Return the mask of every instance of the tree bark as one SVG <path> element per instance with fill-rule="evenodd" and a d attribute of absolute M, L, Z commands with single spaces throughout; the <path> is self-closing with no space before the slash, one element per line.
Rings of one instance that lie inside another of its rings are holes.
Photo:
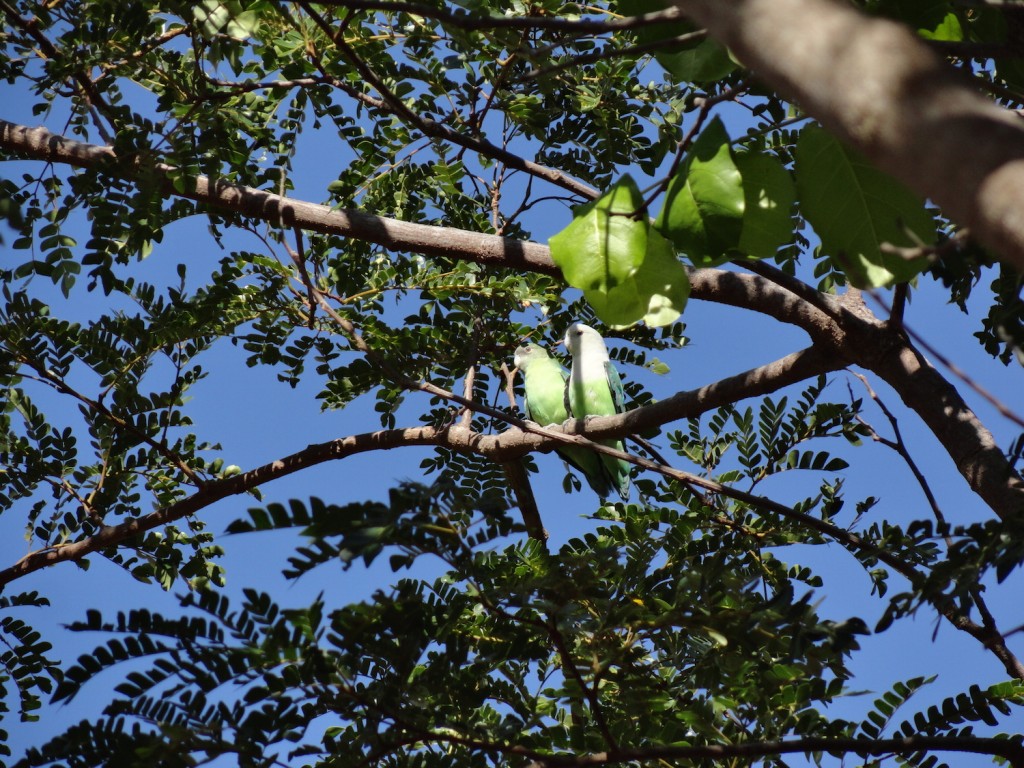
<path fill-rule="evenodd" d="M 1024 120 L 981 95 L 969 77 L 945 62 L 909 29 L 891 21 L 869 17 L 847 4 L 829 0 L 673 0 L 673 5 L 707 29 L 762 80 L 923 197 L 933 200 L 954 220 L 966 228 L 1001 259 L 1024 273 Z"/>

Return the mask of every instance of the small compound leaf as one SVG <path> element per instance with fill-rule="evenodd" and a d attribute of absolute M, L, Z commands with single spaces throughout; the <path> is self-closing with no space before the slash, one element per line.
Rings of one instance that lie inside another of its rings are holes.
<path fill-rule="evenodd" d="M 569 284 L 588 293 L 608 293 L 631 278 L 643 260 L 647 246 L 648 222 L 636 214 L 644 202 L 638 186 L 629 176 L 625 176 L 597 200 L 579 209 L 568 226 L 549 240 L 552 257 Z"/>
<path fill-rule="evenodd" d="M 919 199 L 900 183 L 872 165 L 862 156 L 846 147 L 822 128 L 812 125 L 802 131 L 796 147 L 796 182 L 803 214 L 821 239 L 823 249 L 856 287 L 882 287 L 909 280 L 926 268 L 928 262 L 923 258 L 910 259 L 882 250 L 885 244 L 901 247 L 933 244 L 936 240 L 934 221 Z"/>
<path fill-rule="evenodd" d="M 697 266 L 712 266 L 729 259 L 739 244 L 742 230 L 745 201 L 742 176 L 733 159 L 728 136 L 720 119 L 716 117 L 695 141 L 688 157 L 669 184 L 664 205 L 655 224 L 656 228 L 667 237 Z"/>

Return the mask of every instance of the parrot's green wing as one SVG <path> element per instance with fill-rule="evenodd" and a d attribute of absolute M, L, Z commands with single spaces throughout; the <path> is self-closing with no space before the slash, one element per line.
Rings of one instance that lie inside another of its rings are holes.
<path fill-rule="evenodd" d="M 623 413 L 625 410 L 625 395 L 621 379 L 616 368 L 611 361 L 605 363 L 605 371 L 608 385 L 615 407 L 615 413 Z"/>

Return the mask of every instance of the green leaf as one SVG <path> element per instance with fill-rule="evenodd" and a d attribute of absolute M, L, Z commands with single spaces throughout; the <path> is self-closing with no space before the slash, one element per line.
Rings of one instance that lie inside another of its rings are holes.
<path fill-rule="evenodd" d="M 648 247 L 643 261 L 633 277 L 607 291 L 584 291 L 584 295 L 602 321 L 614 328 L 624 328 L 643 320 L 650 327 L 659 327 L 671 324 L 681 315 L 690 294 L 690 283 L 685 269 L 678 259 L 670 242 L 653 229 L 648 231 Z"/>
<path fill-rule="evenodd" d="M 726 76 L 736 69 L 738 65 L 730 56 L 728 50 L 714 39 L 706 38 L 671 51 L 659 51 L 655 53 L 655 60 L 678 81 L 700 83 L 718 80 Z"/>
<path fill-rule="evenodd" d="M 616 328 L 621 328 L 629 326 L 640 320 L 644 313 L 646 306 L 641 295 L 637 281 L 631 277 L 618 284 L 605 290 L 584 290 L 584 296 L 595 312 L 606 324 Z"/>
<path fill-rule="evenodd" d="M 591 294 L 607 294 L 633 276 L 645 256 L 649 226 L 645 219 L 636 215 L 643 202 L 641 193 L 635 182 L 627 174 L 599 199 L 582 207 L 575 213 L 573 221 L 563 230 L 549 239 L 551 254 L 569 284 Z M 604 303 L 618 304 L 621 300 L 605 295 Z"/>
<path fill-rule="evenodd" d="M 649 326 L 658 327 L 669 325 L 678 319 L 686 305 L 690 292 L 690 285 L 687 273 L 677 257 L 671 243 L 652 228 L 648 236 L 648 245 L 644 261 L 635 277 L 639 293 L 646 302 L 646 310 L 642 320 Z"/>
<path fill-rule="evenodd" d="M 879 287 L 909 280 L 927 267 L 925 258 L 907 259 L 899 255 L 882 252 L 883 244 L 905 247 L 935 243 L 934 221 L 919 199 L 901 184 L 869 163 L 864 157 L 844 146 L 822 128 L 812 125 L 802 131 L 796 147 L 796 181 L 802 212 L 822 241 L 822 249 L 846 274 L 852 284 L 859 287 Z"/>
<path fill-rule="evenodd" d="M 790 174 L 776 156 L 756 152 L 735 153 L 733 159 L 742 176 L 745 202 L 742 230 L 738 249 L 745 255 L 756 258 L 771 258 L 780 246 L 791 240 L 793 231 L 792 210 L 796 197 L 796 187 Z"/>
<path fill-rule="evenodd" d="M 259 18 L 255 11 L 243 11 L 240 4 L 237 0 L 202 0 L 193 8 L 193 15 L 204 36 L 212 38 L 222 33 L 236 40 L 244 40 L 254 35 L 259 25 Z"/>
<path fill-rule="evenodd" d="M 687 159 L 670 182 L 663 207 L 655 226 L 698 266 L 712 266 L 731 258 L 730 252 L 738 247 L 742 231 L 745 200 L 742 177 L 733 159 L 728 136 L 720 119 L 716 117 L 696 140 Z"/>
<path fill-rule="evenodd" d="M 552 257 L 572 286 L 582 290 L 586 299 L 603 322 L 613 327 L 627 327 L 641 320 L 652 326 L 669 325 L 679 317 L 688 299 L 690 288 L 685 269 L 676 256 L 671 243 L 651 228 L 646 218 L 636 218 L 635 214 L 643 202 L 639 189 L 629 176 L 625 176 L 598 200 L 580 209 L 570 225 L 550 239 Z"/>
<path fill-rule="evenodd" d="M 656 61 L 679 82 L 703 83 L 721 79 L 736 69 L 738 65 L 730 56 L 726 48 L 712 38 L 703 38 L 668 49 L 657 50 L 654 54 Z M 696 31 L 697 27 L 684 21 L 640 27 L 635 33 L 637 42 L 643 44 L 652 43 Z M 627 0 L 618 4 L 621 13 L 632 16 L 663 10 L 665 6 L 660 0 Z"/>
<path fill-rule="evenodd" d="M 869 9 L 899 20 L 916 29 L 920 36 L 928 40 L 959 41 L 964 40 L 964 31 L 952 3 L 947 0 L 884 0 L 884 2 L 876 2 L 869 5 Z"/>

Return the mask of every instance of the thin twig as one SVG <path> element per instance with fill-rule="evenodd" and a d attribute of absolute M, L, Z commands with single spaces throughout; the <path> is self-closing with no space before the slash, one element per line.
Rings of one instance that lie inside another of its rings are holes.
<path fill-rule="evenodd" d="M 890 440 L 881 436 L 873 427 L 858 416 L 857 420 L 870 431 L 873 440 L 893 450 L 901 456 L 914 476 L 926 498 L 936 520 L 943 529 L 947 527 L 946 520 L 927 481 L 910 454 L 902 437 L 898 421 L 874 390 L 865 376 L 850 370 L 851 375 L 861 381 L 871 398 L 887 418 L 893 430 L 895 440 Z M 851 400 L 853 395 L 851 390 Z"/>
<path fill-rule="evenodd" d="M 605 60 L 628 57 L 665 49 L 676 49 L 684 45 L 706 39 L 706 30 L 697 30 L 677 36 L 619 48 L 607 48 L 591 53 L 578 56 L 551 66 L 531 70 L 516 78 L 515 83 L 522 83 L 551 75 L 564 70 Z M 538 58 L 562 45 L 560 44 L 528 52 L 523 58 Z"/>
<path fill-rule="evenodd" d="M 698 114 L 693 124 L 679 143 L 671 166 L 662 181 L 656 184 L 650 194 L 644 201 L 640 210 L 646 212 L 653 204 L 655 199 L 665 191 L 675 176 L 681 164 L 686 153 L 699 132 L 714 106 L 720 103 L 733 100 L 747 89 L 746 81 L 741 81 L 737 85 L 718 94 L 702 99 Z"/>
<path fill-rule="evenodd" d="M 564 639 L 558 629 L 556 616 L 551 616 L 545 627 L 561 659 L 564 673 L 576 682 L 587 701 L 594 720 L 607 745 L 613 750 L 617 749 L 617 743 L 609 728 L 608 723 L 596 692 L 592 687 L 587 685 L 575 663 Z"/>
<path fill-rule="evenodd" d="M 951 373 L 962 381 L 996 409 L 1001 415 L 1020 426 L 1024 428 L 1024 418 L 1015 413 L 978 383 L 963 370 L 948 358 L 940 353 L 907 325 L 903 324 L 902 329 L 914 342 L 948 369 Z M 867 289 L 870 296 L 884 309 L 889 310 L 888 306 L 874 289 Z"/>
<path fill-rule="evenodd" d="M 308 0 L 296 0 L 299 4 L 357 70 L 361 76 L 382 95 L 379 100 L 362 93 L 348 84 L 332 78 L 332 84 L 354 98 L 397 115 L 428 137 L 447 141 L 499 161 L 566 189 L 588 200 L 596 199 L 600 194 L 597 190 L 559 171 L 521 157 L 484 139 L 461 134 L 444 123 L 418 115 L 410 109 L 387 88 L 376 74 L 330 25 L 326 19 L 312 8 Z M 322 67 L 321 74 L 330 77 Z"/>

